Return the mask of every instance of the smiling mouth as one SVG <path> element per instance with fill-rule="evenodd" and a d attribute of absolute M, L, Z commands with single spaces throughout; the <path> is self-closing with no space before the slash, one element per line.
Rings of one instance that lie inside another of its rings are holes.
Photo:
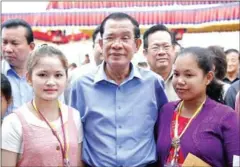
<path fill-rule="evenodd" d="M 156 61 L 168 61 L 168 59 L 164 58 L 159 58 L 161 59 L 156 59 Z"/>
<path fill-rule="evenodd" d="M 54 92 L 58 90 L 56 89 L 44 89 L 44 91 L 49 92 Z"/>
<path fill-rule="evenodd" d="M 186 89 L 177 89 L 177 92 L 182 93 L 182 92 L 186 92 Z"/>
<path fill-rule="evenodd" d="M 114 53 L 110 55 L 113 56 L 117 57 L 118 55 L 118 57 L 122 55 L 123 54 Z"/>
<path fill-rule="evenodd" d="M 12 60 L 17 58 L 14 57 L 4 56 L 6 60 L 7 59 Z"/>

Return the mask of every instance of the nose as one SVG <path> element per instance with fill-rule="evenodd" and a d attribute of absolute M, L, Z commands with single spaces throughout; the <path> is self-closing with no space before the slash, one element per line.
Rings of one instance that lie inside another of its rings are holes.
<path fill-rule="evenodd" d="M 13 52 L 12 46 L 9 44 L 5 44 L 7 45 L 3 45 L 3 51 L 5 52 L 9 52 L 7 53 L 12 52 Z"/>
<path fill-rule="evenodd" d="M 47 83 L 46 81 L 47 86 L 54 86 L 55 84 L 55 82 L 54 77 L 50 77 L 47 81 Z"/>
<path fill-rule="evenodd" d="M 178 84 L 183 85 L 186 83 L 184 79 L 182 77 L 178 77 L 177 82 Z"/>
<path fill-rule="evenodd" d="M 164 54 L 168 51 L 163 47 L 159 47 L 159 51 L 160 53 L 164 53 Z"/>
<path fill-rule="evenodd" d="M 165 55 L 166 54 L 166 50 L 162 47 L 159 47 L 157 51 L 157 54 L 161 55 Z"/>
<path fill-rule="evenodd" d="M 115 49 L 123 48 L 122 47 L 122 41 L 119 39 L 114 39 L 116 40 L 112 41 L 112 45 L 111 46 Z"/>

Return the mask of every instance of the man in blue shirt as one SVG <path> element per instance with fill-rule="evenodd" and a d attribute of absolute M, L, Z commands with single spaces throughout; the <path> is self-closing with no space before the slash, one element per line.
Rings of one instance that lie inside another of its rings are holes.
<path fill-rule="evenodd" d="M 9 80 L 11 84 L 13 97 L 13 101 L 12 105 L 8 110 L 8 115 L 13 110 L 19 107 L 24 103 L 31 100 L 33 95 L 32 87 L 28 84 L 26 80 L 27 66 L 27 60 L 29 55 L 35 47 L 33 33 L 31 28 L 29 24 L 23 20 L 17 19 L 10 19 L 3 23 L 1 27 L 2 35 L 2 51 L 4 60 L 2 60 L 2 73 L 6 75 Z"/>
<path fill-rule="evenodd" d="M 82 149 L 83 159 L 87 165 L 101 167 L 113 167 L 122 166 L 127 167 L 144 166 L 148 166 L 156 161 L 156 149 L 154 137 L 154 126 L 158 115 L 159 109 L 168 101 L 164 92 L 163 82 L 162 78 L 153 72 L 149 70 L 133 66 L 131 62 L 132 57 L 138 50 L 141 44 L 139 25 L 137 21 L 130 16 L 124 13 L 113 13 L 104 19 L 100 27 L 100 33 L 102 38 L 99 42 L 104 58 L 104 62 L 94 71 L 81 77 L 73 83 L 70 102 L 73 107 L 79 110 L 82 120 L 84 132 L 83 151 Z"/>

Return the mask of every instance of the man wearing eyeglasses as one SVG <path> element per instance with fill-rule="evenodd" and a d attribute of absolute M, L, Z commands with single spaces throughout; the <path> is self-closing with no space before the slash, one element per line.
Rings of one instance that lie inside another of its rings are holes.
<path fill-rule="evenodd" d="M 75 108 L 79 110 L 82 119 L 84 134 L 83 148 L 82 153 L 84 162 L 89 166 L 108 167 L 130 167 L 139 166 L 137 167 L 151 166 L 156 160 L 156 147 L 154 137 L 154 125 L 157 119 L 159 109 L 168 101 L 164 91 L 162 78 L 151 71 L 135 66 L 131 62 L 133 56 L 138 50 L 141 44 L 139 25 L 135 19 L 124 13 L 112 13 L 102 21 L 100 28 L 101 38 L 99 42 L 102 49 L 104 60 L 97 70 L 78 79 L 72 87 L 71 98 L 71 105 Z"/>
<path fill-rule="evenodd" d="M 172 85 L 173 71 L 173 62 L 175 58 L 175 52 L 173 44 L 173 34 L 169 31 L 167 27 L 159 24 L 160 25 L 155 25 L 146 30 L 143 36 L 143 54 L 145 55 L 151 70 L 163 77 L 165 84 L 166 94 L 169 101 L 174 101 L 179 99 Z"/>

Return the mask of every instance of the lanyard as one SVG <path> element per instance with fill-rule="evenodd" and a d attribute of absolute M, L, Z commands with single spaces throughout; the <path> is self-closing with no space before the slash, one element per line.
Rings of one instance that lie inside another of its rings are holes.
<path fill-rule="evenodd" d="M 67 159 L 67 155 L 66 140 L 65 130 L 64 127 L 62 113 L 60 108 L 60 104 L 58 101 L 59 112 L 61 121 L 61 125 L 63 134 L 64 149 L 62 143 L 60 140 L 59 135 L 58 137 L 57 133 L 50 124 L 47 120 L 43 115 L 37 108 L 34 99 L 32 102 L 33 109 L 34 108 L 40 116 L 47 124 L 51 130 L 53 134 L 57 139 L 60 145 L 61 150 L 62 154 L 63 160 Z"/>
<path fill-rule="evenodd" d="M 171 162 L 171 164 L 173 167 L 175 163 L 176 166 L 178 159 L 178 154 L 180 147 L 180 139 L 187 129 L 192 121 L 197 115 L 201 110 L 203 106 L 204 102 L 205 104 L 205 99 L 203 102 L 197 109 L 193 115 L 190 119 L 185 127 L 179 136 L 178 135 L 178 119 L 182 109 L 184 101 L 181 102 L 179 108 L 178 112 L 176 116 L 176 118 L 174 130 L 174 136 L 172 140 L 172 145 L 174 148 L 174 153 L 173 158 Z"/>
<path fill-rule="evenodd" d="M 176 116 L 176 119 L 174 131 L 174 137 L 180 139 L 188 127 L 192 121 L 197 115 L 201 110 L 203 106 L 204 102 L 205 104 L 205 99 L 203 102 L 197 109 L 193 115 L 190 119 L 185 127 L 179 136 L 178 135 L 178 120 L 179 116 L 181 113 L 181 112 L 183 105 L 184 101 L 181 102 L 180 105 L 178 112 Z"/>

